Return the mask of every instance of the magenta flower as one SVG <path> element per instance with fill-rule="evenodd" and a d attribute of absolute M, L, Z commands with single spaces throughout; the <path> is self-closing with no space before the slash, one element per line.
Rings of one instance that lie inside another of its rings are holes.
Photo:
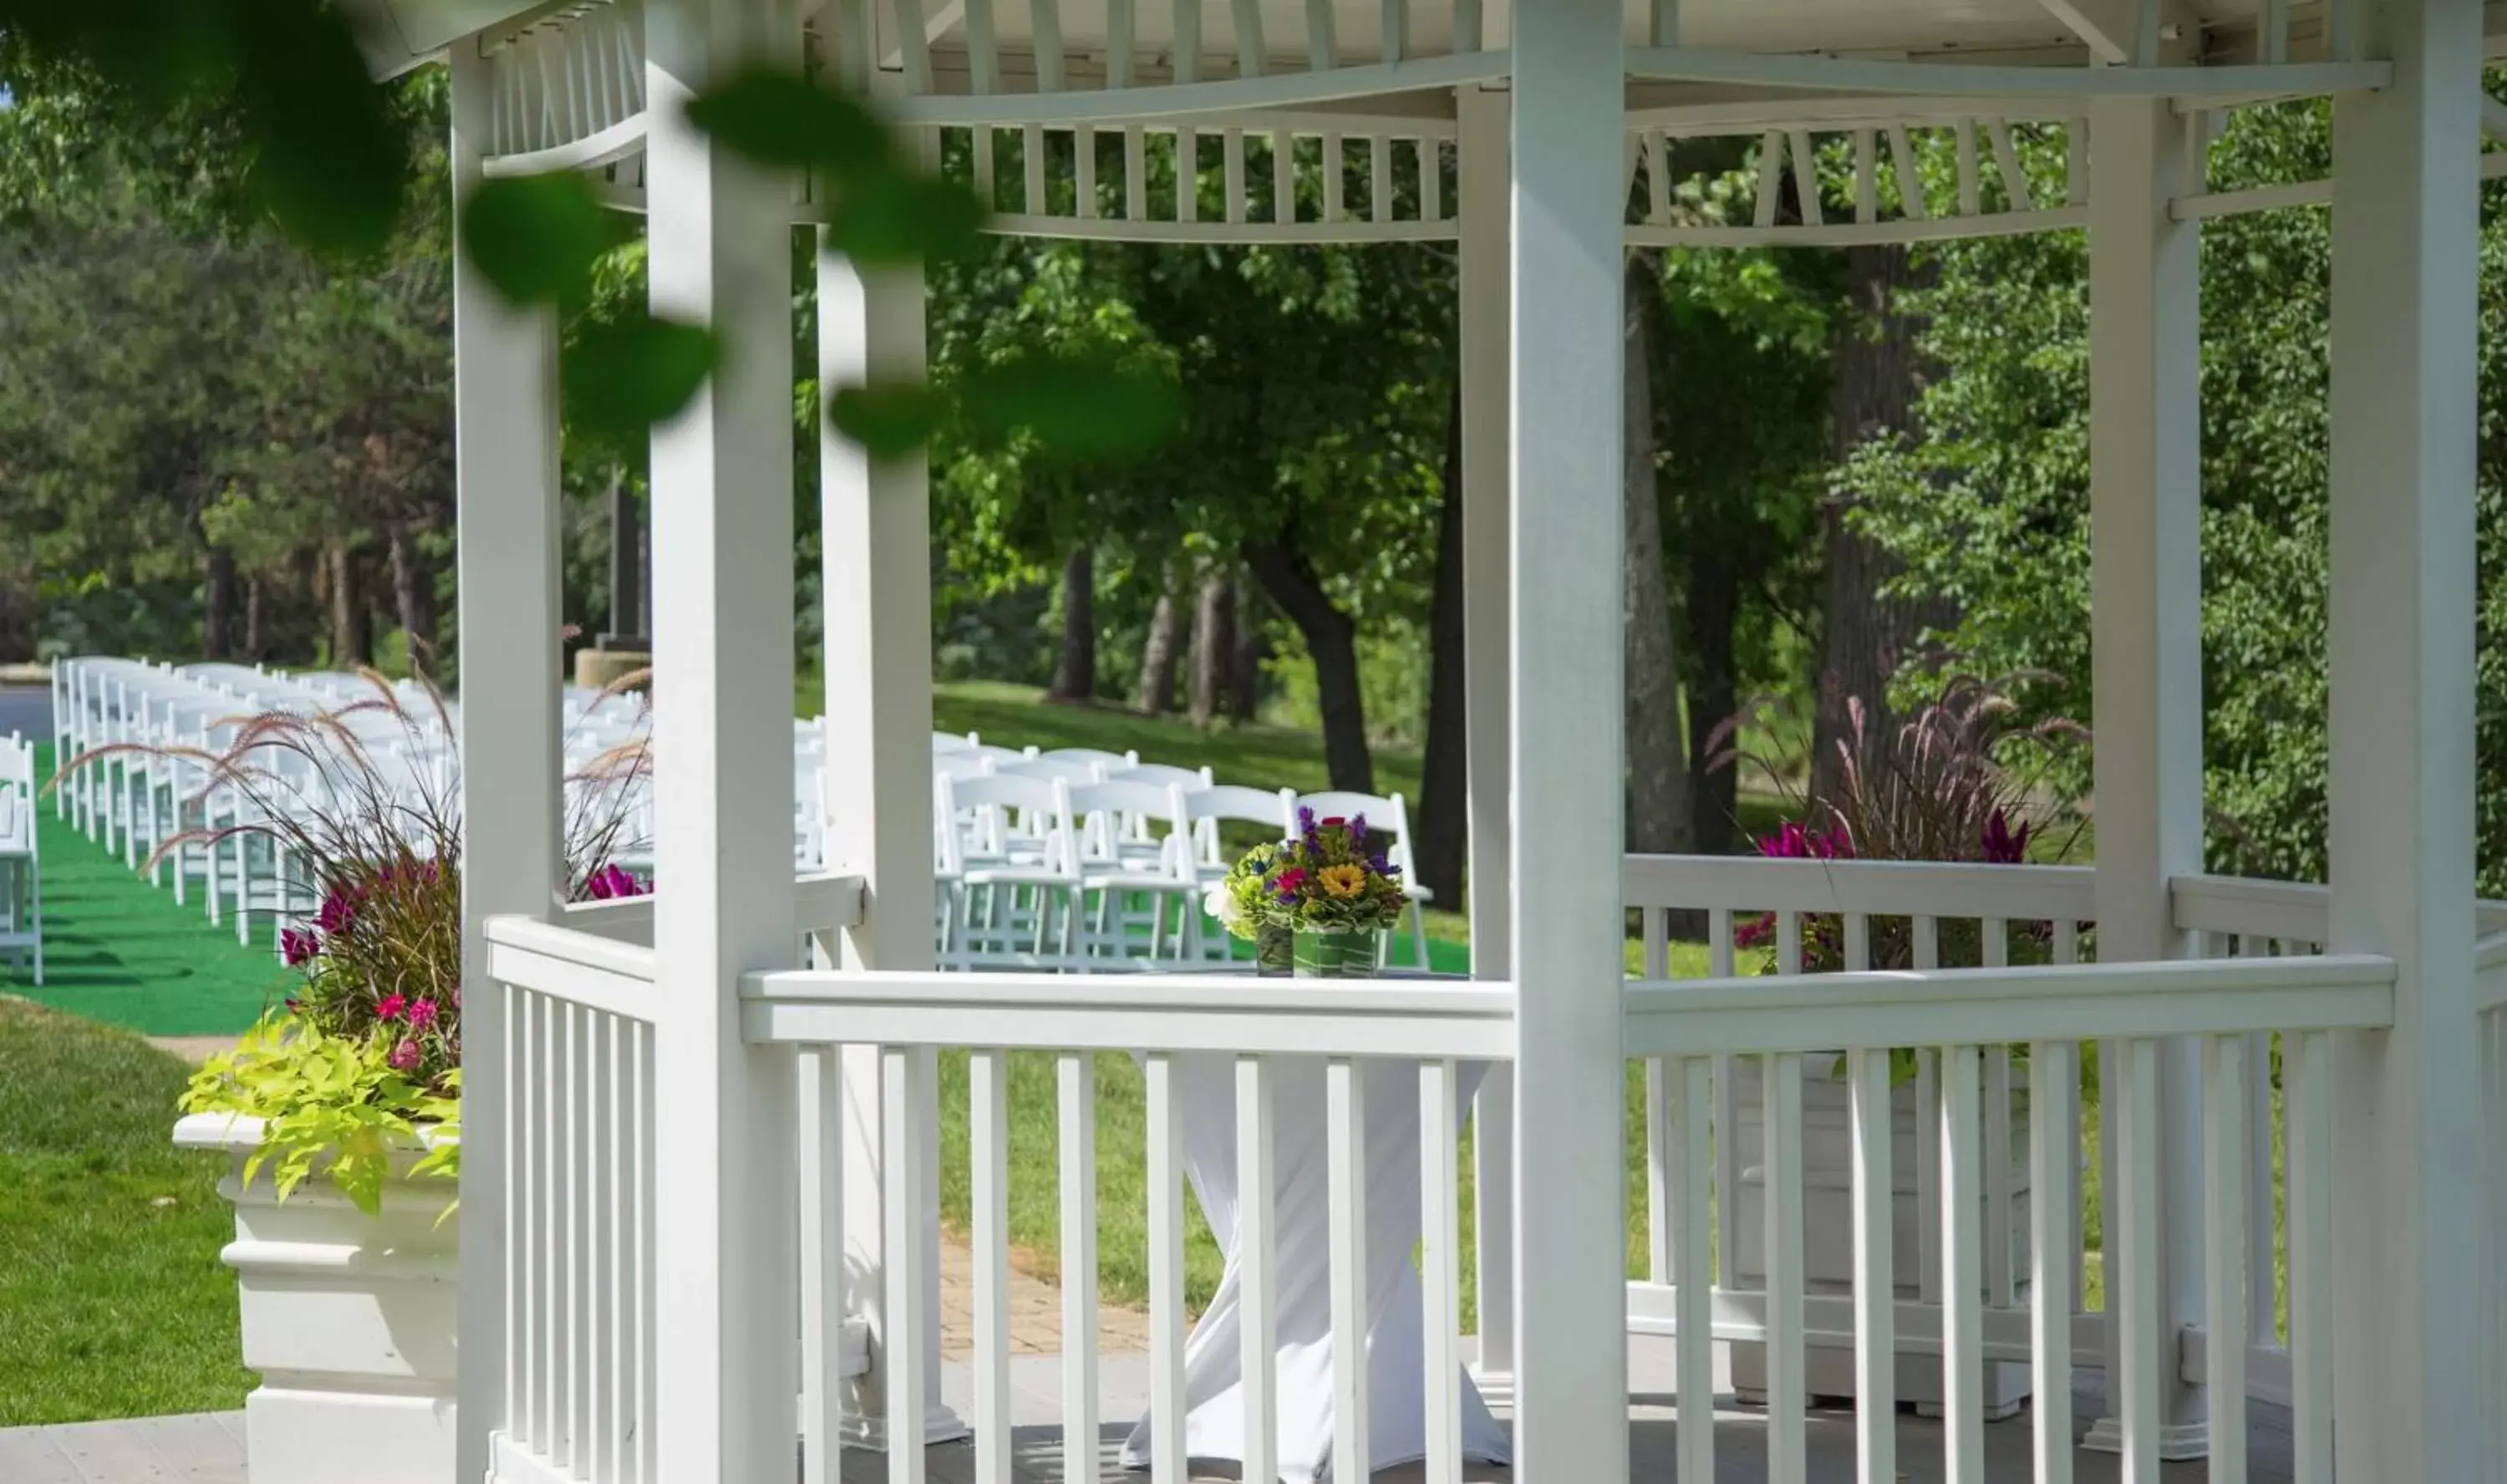
<path fill-rule="evenodd" d="M 434 1023 L 440 1011 L 434 1000 L 420 999 L 410 1005 L 407 1012 L 408 1022 L 413 1030 L 422 1031 Z"/>
<path fill-rule="evenodd" d="M 2017 864 L 2025 861 L 2032 822 L 2023 819 L 2015 833 L 2004 811 L 1997 808 L 1981 831 L 1980 847 L 1983 859 L 1989 863 Z"/>
<path fill-rule="evenodd" d="M 420 1048 L 415 1039 L 404 1039 L 395 1046 L 387 1056 L 387 1064 L 392 1069 L 405 1072 L 414 1069 L 420 1061 Z"/>
<path fill-rule="evenodd" d="M 586 893 L 592 900 L 609 900 L 638 897 L 647 894 L 647 888 L 631 874 L 613 861 L 600 867 L 586 880 Z"/>
<path fill-rule="evenodd" d="M 310 931 L 292 927 L 281 930 L 278 945 L 283 961 L 290 967 L 301 967 L 318 956 L 320 951 L 319 939 Z"/>
<path fill-rule="evenodd" d="M 407 1001 L 401 994 L 394 993 L 381 1001 L 377 1008 L 378 1017 L 382 1020 L 389 1021 L 400 1019 L 407 1008 Z"/>
<path fill-rule="evenodd" d="M 352 924 L 355 912 L 354 900 L 343 890 L 334 889 L 325 896 L 317 912 L 314 924 L 324 935 L 334 935 L 344 931 Z"/>

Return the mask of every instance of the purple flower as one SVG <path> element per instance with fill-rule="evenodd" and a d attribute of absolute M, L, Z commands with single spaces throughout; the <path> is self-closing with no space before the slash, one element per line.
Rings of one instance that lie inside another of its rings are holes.
<path fill-rule="evenodd" d="M 637 897 L 646 894 L 646 888 L 631 874 L 612 861 L 591 874 L 586 883 L 586 895 L 594 900 L 610 900 Z"/>
<path fill-rule="evenodd" d="M 353 898 L 343 890 L 336 888 L 326 894 L 316 914 L 315 924 L 324 935 L 335 935 L 347 929 L 354 921 L 355 905 Z"/>
<path fill-rule="evenodd" d="M 2004 810 L 1996 809 L 1983 827 L 1980 843 L 1982 857 L 1987 863 L 2017 864 L 2025 860 L 2032 822 L 2023 819 L 2015 833 Z"/>
<path fill-rule="evenodd" d="M 320 951 L 319 939 L 311 932 L 292 927 L 281 930 L 278 944 L 283 961 L 290 967 L 301 967 L 318 956 Z"/>
<path fill-rule="evenodd" d="M 416 1068 L 420 1060 L 420 1049 L 416 1039 L 404 1039 L 395 1046 L 387 1056 L 387 1064 L 392 1069 L 405 1072 Z"/>
<path fill-rule="evenodd" d="M 1349 838 L 1353 844 L 1362 849 L 1369 836 L 1369 832 L 1364 814 L 1361 814 L 1347 822 L 1345 827 Z"/>
<path fill-rule="evenodd" d="M 421 999 L 410 1005 L 407 1012 L 409 1025 L 415 1030 L 423 1030 L 434 1023 L 439 1013 L 437 1004 L 433 1000 Z"/>

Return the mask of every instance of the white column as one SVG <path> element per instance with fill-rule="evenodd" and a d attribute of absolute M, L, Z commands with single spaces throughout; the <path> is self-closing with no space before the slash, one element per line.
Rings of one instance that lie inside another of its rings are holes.
<path fill-rule="evenodd" d="M 1509 660 L 1509 435 L 1510 112 L 1508 91 L 1470 84 L 1458 90 L 1459 325 L 1461 399 L 1471 951 L 1474 978 L 1504 981 L 1510 972 Z M 1513 1273 L 1513 1075 L 1502 1065 L 1486 1078 L 1474 1102 L 1474 1223 L 1479 1346 L 1473 1374 L 1484 1395 L 1502 1403 L 1512 1394 L 1515 1321 Z"/>
<path fill-rule="evenodd" d="M 2167 203 L 2185 190 L 2192 124 L 2164 99 L 2116 98 L 2090 105 L 2090 265 L 2092 650 L 2098 952 L 2105 962 L 2147 961 L 2184 958 L 2188 941 L 2173 926 L 2168 881 L 2202 868 L 2202 699 L 2200 670 L 2198 225 L 2173 221 Z M 2179 1380 L 2178 1331 L 2202 1320 L 2199 1046 L 2187 1039 L 2161 1047 L 2162 1249 L 2146 1254 L 2111 1251 L 2109 1260 L 2156 1262 L 2160 1274 L 2142 1313 L 2126 1313 L 2108 1286 L 2109 1413 L 2091 1431 L 2089 1446 L 2116 1450 L 2128 1418 L 2165 1459 L 2199 1458 L 2206 1446 L 2202 1391 Z"/>
<path fill-rule="evenodd" d="M 793 670 L 790 180 L 747 164 L 687 126 L 682 110 L 691 92 L 751 61 L 794 63 L 799 37 L 775 0 L 655 0 L 646 7 L 648 130 L 646 151 L 651 298 L 655 312 L 708 325 L 723 342 L 715 372 L 694 402 L 652 433 L 655 670 L 657 1045 L 657 1198 L 659 1472 L 674 1484 L 740 1484 L 791 1475 L 795 1459 L 798 1317 L 792 1053 L 744 1042 L 737 995 L 744 971 L 790 966 L 794 958 L 790 681 Z"/>
<path fill-rule="evenodd" d="M 1607 1484 L 1627 1479 L 1622 985 L 1621 513 L 1622 37 L 1619 0 L 1544 0 L 1513 18 L 1512 406 L 1512 974 L 1517 987 L 1516 1474 L 1529 1479 Z"/>
<path fill-rule="evenodd" d="M 2392 1031 L 2343 1038 L 2336 1051 L 2335 1334 L 2315 1338 L 2335 1354 L 2338 1475 L 2395 1484 L 2499 1477 L 2484 1436 L 2499 1401 L 2494 1374 L 2484 1382 L 2486 1303 L 2484 1161 L 2473 992 L 2476 339 L 2479 314 L 2476 180 L 2481 100 L 2482 9 L 2476 0 L 2398 0 L 2380 13 L 2394 78 L 2387 89 L 2335 102 L 2331 369 L 2331 950 L 2389 955 L 2398 967 Z"/>
<path fill-rule="evenodd" d="M 934 965 L 928 471 L 923 454 L 874 464 L 851 442 L 822 430 L 821 468 L 827 838 L 830 869 L 860 875 L 867 881 L 865 920 L 843 939 L 845 968 L 928 972 Z M 848 1431 L 859 1443 L 887 1447 L 882 1369 L 899 1362 L 885 1319 L 881 1149 L 881 1061 L 876 1046 L 845 1048 L 845 1174 L 851 1302 L 872 1328 L 872 1371 L 856 1381 L 845 1409 Z M 870 380 L 920 380 L 926 371 L 926 285 L 919 268 L 868 272 L 822 249 L 818 268 L 821 389 Z M 926 1369 L 926 1442 L 963 1436 L 966 1429 L 940 1397 L 936 1056 L 926 1053 L 923 1164 L 926 1332 L 902 1350 Z"/>
<path fill-rule="evenodd" d="M 551 312 L 507 308 L 459 248 L 457 230 L 454 314 L 456 425 L 459 739 L 463 830 L 464 1152 L 460 1196 L 460 1332 L 464 1338 L 457 1409 L 459 1478 L 487 1477 L 490 1435 L 505 1424 L 505 1244 L 502 991 L 489 977 L 482 924 L 492 914 L 549 915 L 565 866 L 561 854 L 559 433 L 556 327 Z M 479 182 L 491 104 L 490 72 L 473 44 L 451 48 L 452 174 L 456 202 Z"/>

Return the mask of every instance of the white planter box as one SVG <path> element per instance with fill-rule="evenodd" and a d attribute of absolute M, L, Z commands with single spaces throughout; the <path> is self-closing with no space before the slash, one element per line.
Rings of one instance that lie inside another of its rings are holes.
<path fill-rule="evenodd" d="M 243 1363 L 263 1378 L 246 1402 L 246 1442 L 251 1484 L 446 1484 L 455 1472 L 456 1222 L 437 1220 L 455 1193 L 452 1181 L 391 1179 L 377 1216 L 360 1213 L 322 1176 L 308 1180 L 281 1205 L 265 1169 L 246 1189 L 240 1180 L 243 1162 L 260 1143 L 260 1121 L 213 1113 L 185 1117 L 174 1129 L 176 1145 L 228 1152 L 233 1168 L 219 1188 L 236 1209 L 236 1238 L 221 1254 L 239 1279 Z"/>
<path fill-rule="evenodd" d="M 1835 1057 L 1823 1054 L 1803 1058 L 1804 1253 L 1807 1293 L 1851 1294 L 1854 1288 L 1851 1100 Z M 1734 1283 L 1743 1290 L 1763 1290 L 1766 1239 L 1762 1064 L 1757 1057 L 1734 1062 L 1735 1151 L 1740 1168 Z M 1907 1302 L 1920 1298 L 1925 1229 L 1939 1230 L 1940 1216 L 1919 1201 L 1917 1131 L 1934 1127 L 1918 1106 L 1918 1087 L 1910 1081 L 1892 1092 L 1893 1268 L 1897 1296 Z M 2028 1121 L 2024 1094 L 2015 1094 L 2009 1121 L 2010 1188 L 2003 1210 L 1983 1212 L 1984 1231 L 1999 1225 L 2010 1234 L 2016 1302 L 2028 1304 L 2030 1197 L 2027 1150 Z M 1901 1350 L 1895 1394 L 1900 1402 L 1934 1412 L 1946 1399 L 1939 1355 Z M 1822 1347 L 1814 1335 L 1806 1358 L 1810 1391 L 1817 1396 L 1849 1398 L 1857 1394 L 1850 1348 Z M 2029 1370 L 2025 1364 L 1987 1361 L 1983 1380 L 1985 1414 L 1996 1419 L 2013 1415 L 2029 1394 Z M 1735 1343 L 1730 1352 L 1735 1390 L 1755 1399 L 1764 1394 L 1764 1346 Z"/>

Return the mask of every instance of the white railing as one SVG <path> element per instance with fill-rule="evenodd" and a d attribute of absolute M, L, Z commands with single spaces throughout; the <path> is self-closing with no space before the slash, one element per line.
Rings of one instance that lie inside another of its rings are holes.
<path fill-rule="evenodd" d="M 1940 1356 L 1949 1477 L 1982 1479 L 1988 1363 L 2024 1360 L 2034 1394 L 2035 1479 L 2071 1478 L 2071 1365 L 2087 1349 L 2074 1315 L 2040 1302 L 2016 1311 L 1992 1291 L 1996 1253 L 2016 1266 L 2003 1229 L 1983 1226 L 1988 1183 L 1998 1176 L 1985 1099 L 1988 1058 L 2025 1044 L 2031 1117 L 2025 1134 L 2028 1181 L 2037 1191 L 2060 1187 L 2079 1165 L 2077 1079 L 2082 1048 L 2100 1044 L 2112 1166 L 2108 1320 L 2123 1326 L 2122 1374 L 2108 1378 L 2128 1459 L 2157 1478 L 2161 1389 L 2177 1362 L 2162 1326 L 2158 1040 L 2202 1037 L 2202 1138 L 2210 1179 L 2234 1183 L 2250 1136 L 2248 1036 L 2270 1027 L 2292 1038 L 2301 1114 L 2292 1124 L 2292 1402 L 2297 1458 L 2330 1463 L 2330 1032 L 2390 1025 L 2393 967 L 2383 959 L 2326 958 L 1898 972 L 1641 983 L 1628 990 L 1627 1048 L 1661 1065 L 1669 1104 L 1656 1179 L 1666 1188 L 1664 1327 L 1678 1338 L 1681 1415 L 1712 1415 L 1710 1341 L 1749 1340 L 1765 1346 L 1771 1476 L 1803 1477 L 1810 1348 L 1821 1338 L 1851 1343 L 1863 1477 L 1893 1477 L 1901 1350 Z M 1739 1060 L 1757 1059 L 1766 1087 L 1766 1282 L 1753 1304 L 1711 1285 L 1708 1089 Z M 1941 1047 L 1939 1121 L 1916 1137 L 1939 1163 L 1940 1302 L 1894 1302 L 1898 1144 L 1890 1105 L 1890 1047 Z M 1807 1062 L 1838 1053 L 1848 1066 L 1852 1282 L 1849 1296 L 1811 1295 L 1805 1284 L 1805 1143 L 1799 1098 Z M 2208 1213 L 2206 1327 L 2215 1334 L 2248 1332 L 2246 1264 L 2259 1258 L 2237 1201 Z M 2245 1383 L 2243 1347 L 2211 1349 L 2203 1379 L 2213 1390 L 2210 1478 L 2243 1479 L 2247 1427 Z M 2040 1200 L 2029 1207 L 2027 1273 L 2031 1295 L 2078 1291 L 2077 1208 Z M 1682 1474 L 1713 1477 L 1711 1430 L 1682 1430 Z"/>
<path fill-rule="evenodd" d="M 931 1198 L 917 1157 L 931 1048 L 968 1053 L 976 1477 L 1011 1477 L 1008 1185 L 1010 1055 L 1041 1052 L 1054 1058 L 1060 1192 L 1064 1477 L 1099 1477 L 1097 1054 L 1138 1055 L 1144 1073 L 1152 1477 L 1184 1478 L 1185 1414 L 1184 1171 L 1186 1107 L 1230 1118 L 1240 1199 L 1231 1239 L 1240 1257 L 1247 1477 L 1275 1477 L 1296 1437 L 1280 1431 L 1276 1342 L 1284 1271 L 1274 1241 L 1300 1213 L 1275 1207 L 1273 1175 L 1294 1191 L 1304 1177 L 1274 1163 L 1274 1140 L 1285 1119 L 1312 1116 L 1311 1093 L 1322 1103 L 1332 1354 L 1366 1354 L 1369 1289 L 1382 1283 L 1382 1234 L 1368 1222 L 1368 1202 L 1402 1198 L 1367 1178 L 1385 1137 L 1371 1120 L 1413 1115 L 1418 1121 L 1429 1478 L 1458 1479 L 1464 1432 L 1460 1400 L 1459 1119 L 1478 1065 L 1512 1057 L 1513 995 L 1507 985 L 1317 984 L 1232 976 L 1047 977 L 1011 974 L 847 974 L 805 971 L 749 976 L 743 1023 L 751 1042 L 792 1044 L 817 1055 L 821 1076 L 846 1076 L 840 1046 L 878 1047 L 885 1313 L 890 1334 L 923 1334 L 929 1325 L 924 1249 L 913 1221 Z M 1366 1366 L 1335 1366 L 1333 1456 L 1369 1457 Z M 889 1438 L 919 1436 L 927 1406 L 923 1367 L 901 1357 L 883 1366 Z M 810 1398 L 820 1436 L 838 1433 L 833 1392 Z M 890 1453 L 891 1478 L 920 1479 L 923 1452 Z M 831 1303 L 848 1277 L 838 1264 L 819 1277 L 821 1301 Z M 848 1202 L 834 1200 L 821 1217 L 842 1226 Z"/>
<path fill-rule="evenodd" d="M 501 1282 L 506 1296 L 504 1426 L 493 1442 L 496 1477 L 507 1480 L 588 1478 L 606 1484 L 655 1484 L 654 961 L 652 950 L 522 918 L 490 921 L 491 992 L 500 995 L 503 1055 L 495 1071 L 507 1093 L 502 1136 L 504 1255 L 502 1274 L 465 1273 L 465 1281 Z"/>
<path fill-rule="evenodd" d="M 2489 1209 L 2488 1223 L 2491 1304 L 2489 1367 L 2492 1379 L 2507 1382 L 2507 931 L 2496 931 L 2482 939 L 2477 955 L 2480 1053 L 2487 1137 L 2485 1149 Z M 2507 1467 L 2507 1407 L 2493 1409 L 2496 1457 Z"/>
<path fill-rule="evenodd" d="M 1673 914 L 1704 913 L 1710 976 L 1733 979 L 1743 951 L 1779 977 L 1818 968 L 1937 970 L 2001 970 L 2017 956 L 2067 965 L 2080 960 L 2083 927 L 2093 917 L 2093 874 L 2086 868 L 1751 858 L 1629 856 L 1624 865 L 1624 900 L 1640 912 L 1646 979 L 1668 980 Z M 1704 1100 L 1703 1156 L 1711 1166 L 1718 1259 L 1711 1272 L 1719 1337 L 1734 1340 L 1732 1378 L 1745 1394 L 1763 1394 L 1773 1381 L 1762 1338 L 1741 1321 L 1769 1292 L 1774 1258 L 1766 1243 L 1783 1201 L 1817 1203 L 1827 1218 L 1809 1223 L 1822 1239 L 1800 1254 L 1807 1287 L 1841 1321 L 1855 1271 L 1845 1242 L 1853 1098 L 1847 1058 L 1813 1059 L 1772 1106 L 1760 1064 L 1722 1058 L 1694 1075 L 1666 1059 L 1646 1059 L 1648 1276 L 1630 1285 L 1631 1328 L 1664 1334 L 1676 1328 L 1678 1192 L 1684 1100 Z M 1982 1290 L 1997 1343 L 1981 1375 L 1989 1414 L 2011 1416 L 2029 1393 L 2026 1375 L 2014 1363 L 2034 1293 L 2024 1234 L 2032 1208 L 2052 1200 L 2070 1234 L 2068 1310 L 2086 1310 L 2082 1160 L 2057 1164 L 2051 1186 L 2033 1180 L 2026 1149 L 2033 1128 L 2082 1150 L 2080 1068 L 2053 1104 L 2020 1083 L 2010 1047 L 1982 1049 L 1970 1092 L 1979 1100 L 1983 1155 L 1977 1204 L 1995 1231 L 2020 1234 L 1986 1245 Z M 1938 1141 L 1922 1137 L 1944 1116 L 1944 1063 L 1931 1040 L 1915 1035 L 1888 1043 L 1905 1049 L 1883 1100 L 1900 1169 L 1888 1217 L 1913 1239 L 1893 1257 L 1891 1291 L 1908 1300 L 1900 1333 L 1906 1355 L 1934 1354 L 1944 1296 L 1944 1170 Z M 1815 1327 L 1807 1382 L 1818 1394 L 1860 1395 L 1850 1323 Z M 1936 1406 L 1947 1399 L 1930 1369 L 1908 1366 L 1903 1400 Z M 1809 1164 L 1780 1168 L 1773 1135 L 1811 1127 Z M 2090 1316 L 2081 1325 L 2086 1355 L 2102 1345 L 2102 1321 Z M 1735 951 L 1738 928 L 1758 923 L 1765 947 Z"/>

